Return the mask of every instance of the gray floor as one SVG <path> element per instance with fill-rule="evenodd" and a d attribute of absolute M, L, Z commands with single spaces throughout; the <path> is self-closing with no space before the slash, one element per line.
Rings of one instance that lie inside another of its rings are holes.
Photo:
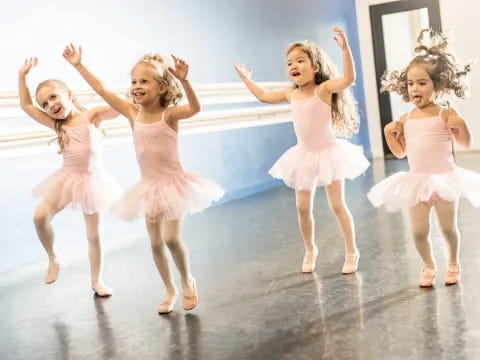
<path fill-rule="evenodd" d="M 117 291 L 110 299 L 94 298 L 89 290 L 88 265 L 85 254 L 67 257 L 58 281 L 48 286 L 42 284 L 46 263 L 35 264 L 0 275 L 0 359 L 383 359 L 480 359 L 480 289 L 477 278 L 480 259 L 480 248 L 477 242 L 480 237 L 480 209 L 475 209 L 465 202 L 461 202 L 459 224 L 463 240 L 461 257 L 463 270 L 463 281 L 457 286 L 445 287 L 442 270 L 433 289 L 420 289 L 417 284 L 422 266 L 413 246 L 406 213 L 389 214 L 370 206 L 364 195 L 374 181 L 397 169 L 407 167 L 403 161 L 377 161 L 367 175 L 347 185 L 347 199 L 355 219 L 358 242 L 362 255 L 359 273 L 343 277 L 340 272 L 343 259 L 343 248 L 336 224 L 328 209 L 323 190 L 317 191 L 315 207 L 316 237 L 320 252 L 317 269 L 313 274 L 300 274 L 303 249 L 296 222 L 293 192 L 283 186 L 257 195 L 214 208 L 186 219 L 183 236 L 191 254 L 193 271 L 199 288 L 200 305 L 190 313 L 183 312 L 180 301 L 171 315 L 157 316 L 156 310 L 164 295 L 164 289 L 151 260 L 147 238 L 110 248 L 106 255 L 105 281 Z M 461 154 L 456 157 L 458 164 L 480 172 L 480 154 Z M 444 268 L 444 242 L 434 229 L 432 236 L 439 269 Z"/>

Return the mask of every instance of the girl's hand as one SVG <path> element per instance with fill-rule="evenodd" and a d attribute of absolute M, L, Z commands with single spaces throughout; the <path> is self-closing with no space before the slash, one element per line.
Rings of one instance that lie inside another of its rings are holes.
<path fill-rule="evenodd" d="M 172 75 L 176 77 L 177 79 L 181 81 L 185 81 L 187 78 L 189 67 L 189 65 L 185 62 L 186 61 L 182 58 L 175 57 L 173 54 L 171 55 L 174 61 L 174 68 L 170 67 L 168 67 L 168 69 Z"/>
<path fill-rule="evenodd" d="M 449 130 L 454 134 L 458 133 L 459 128 L 465 126 L 465 122 L 461 117 L 456 114 L 452 114 L 447 118 L 446 125 Z"/>
<path fill-rule="evenodd" d="M 248 78 L 246 79 L 250 78 L 250 77 L 252 73 L 252 67 L 251 67 L 247 70 L 243 64 L 236 62 L 234 64 L 235 69 L 241 78 L 243 79 Z"/>
<path fill-rule="evenodd" d="M 26 76 L 32 68 L 36 66 L 38 62 L 38 58 L 36 57 L 29 57 L 31 58 L 27 58 L 24 63 L 19 70 L 19 75 L 24 76 Z"/>
<path fill-rule="evenodd" d="M 393 121 L 391 122 L 385 126 L 385 131 L 395 136 L 397 139 L 402 135 L 404 131 L 403 127 L 403 123 L 399 121 Z"/>
<path fill-rule="evenodd" d="M 345 34 L 343 30 L 337 27 L 336 26 L 333 30 L 336 32 L 336 36 L 333 38 L 340 47 L 341 49 L 345 49 L 348 45 L 347 39 Z"/>
<path fill-rule="evenodd" d="M 66 46 L 64 51 L 62 55 L 69 63 L 75 67 L 79 65 L 81 61 L 82 51 L 81 45 L 80 47 L 79 45 L 78 50 L 71 42 L 70 44 Z"/>

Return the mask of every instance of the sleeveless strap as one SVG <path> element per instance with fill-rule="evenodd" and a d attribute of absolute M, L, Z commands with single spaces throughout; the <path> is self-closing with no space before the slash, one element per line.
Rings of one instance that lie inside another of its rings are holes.
<path fill-rule="evenodd" d="M 134 121 L 134 123 L 138 123 L 139 122 L 139 118 L 141 111 L 142 110 L 138 111 Z"/>
<path fill-rule="evenodd" d="M 289 102 L 291 102 L 293 95 L 296 93 L 297 89 L 295 89 L 290 93 Z"/>

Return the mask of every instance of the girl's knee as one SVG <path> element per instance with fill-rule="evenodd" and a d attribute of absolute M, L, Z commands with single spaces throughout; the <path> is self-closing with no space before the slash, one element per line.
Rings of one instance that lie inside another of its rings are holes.
<path fill-rule="evenodd" d="M 441 230 L 445 238 L 449 239 L 450 238 L 454 237 L 458 237 L 458 232 L 456 228 L 454 227 L 450 228 L 443 229 Z"/>
<path fill-rule="evenodd" d="M 180 240 L 179 237 L 175 236 L 169 236 L 165 238 L 165 243 L 170 249 L 175 247 L 179 245 Z"/>
<path fill-rule="evenodd" d="M 412 234 L 414 238 L 415 241 L 428 241 L 428 237 L 429 233 L 428 231 L 418 230 L 413 230 Z"/>
<path fill-rule="evenodd" d="M 345 204 L 339 203 L 335 204 L 331 204 L 330 208 L 331 208 L 332 213 L 338 216 L 339 215 L 346 212 L 346 209 L 344 205 Z"/>
<path fill-rule="evenodd" d="M 36 226 L 39 226 L 47 224 L 49 222 L 49 218 L 48 214 L 38 209 L 34 212 L 33 219 L 33 221 Z"/>
<path fill-rule="evenodd" d="M 312 215 L 312 210 L 310 206 L 302 204 L 298 204 L 297 202 L 297 211 L 300 216 L 308 216 Z"/>
<path fill-rule="evenodd" d="M 151 249 L 153 254 L 155 255 L 159 255 L 163 254 L 165 247 L 164 241 L 160 240 L 158 241 L 151 242 Z"/>

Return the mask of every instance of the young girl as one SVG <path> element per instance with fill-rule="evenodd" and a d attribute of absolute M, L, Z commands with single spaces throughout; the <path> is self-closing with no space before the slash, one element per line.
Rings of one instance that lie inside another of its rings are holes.
<path fill-rule="evenodd" d="M 63 155 L 63 166 L 34 188 L 33 194 L 44 198 L 35 211 L 34 222 L 38 236 L 49 257 L 49 263 L 45 281 L 48 285 L 57 279 L 60 268 L 59 257 L 54 245 L 54 234 L 50 222 L 55 215 L 70 204 L 72 208 L 81 210 L 84 214 L 88 242 L 92 290 L 99 296 L 110 296 L 113 290 L 102 283 L 103 254 L 101 234 L 102 211 L 110 206 L 121 194 L 121 190 L 113 178 L 102 168 L 102 133 L 99 127 L 101 121 L 117 117 L 118 113 L 108 107 L 99 107 L 88 110 L 80 106 L 73 94 L 61 80 L 47 80 L 40 83 L 35 92 L 37 102 L 41 109 L 33 105 L 26 81 L 26 77 L 30 70 L 37 65 L 37 58 L 29 58 L 19 70 L 19 93 L 21 108 L 34 120 L 56 131 L 60 148 L 59 153 Z"/>
<path fill-rule="evenodd" d="M 457 65 L 453 56 L 446 52 L 447 40 L 446 36 L 430 33 L 430 44 L 424 36 L 430 30 L 423 30 L 418 39 L 419 45 L 415 50 L 416 54 L 405 69 L 385 73 L 382 79 L 382 91 L 395 92 L 401 95 L 404 101 L 411 101 L 414 106 L 413 110 L 385 126 L 384 131 L 389 148 L 397 158 L 408 157 L 410 172 L 398 172 L 374 186 L 367 195 L 374 206 L 384 205 L 388 211 L 394 211 L 409 205 L 414 241 L 418 252 L 424 263 L 419 285 L 424 288 L 432 286 L 436 273 L 436 266 L 429 237 L 431 207 L 435 208 L 439 225 L 445 237 L 449 251 L 448 263 L 444 282 L 448 285 L 456 284 L 460 278 L 459 250 L 460 240 L 457 225 L 458 197 L 463 196 L 467 198 L 476 206 L 480 206 L 480 175 L 456 166 L 452 152 L 452 138 L 456 140 L 457 144 L 465 149 L 469 149 L 471 145 L 471 135 L 467 124 L 453 108 L 442 108 L 437 104 L 442 94 L 452 92 L 460 98 L 464 98 L 466 87 L 464 77 L 470 69 L 468 65 L 461 67 Z"/>
<path fill-rule="evenodd" d="M 117 111 L 128 118 L 133 131 L 134 143 L 142 179 L 126 193 L 118 208 L 119 215 L 125 219 L 131 220 L 142 212 L 144 213 L 155 263 L 167 289 L 167 295 L 157 311 L 162 314 L 171 312 L 177 297 L 177 290 L 172 277 L 166 252 L 168 246 L 181 277 L 183 292 L 183 306 L 185 310 L 191 310 L 198 304 L 198 298 L 195 280 L 191 274 L 187 250 L 180 240 L 180 231 L 181 219 L 188 213 L 201 211 L 224 194 L 224 190 L 214 183 L 195 174 L 184 171 L 179 161 L 178 146 L 178 124 L 179 120 L 191 117 L 200 111 L 200 104 L 187 78 L 189 67 L 185 61 L 172 55 L 175 67 L 168 67 L 168 60 L 160 55 L 146 55 L 132 68 L 130 93 L 134 104 L 124 100 L 104 88 L 101 82 L 85 68 L 81 61 L 81 49 L 70 45 L 65 48 L 64 56 L 79 72 L 98 94 Z M 182 96 L 178 82 L 182 85 L 187 97 L 188 105 L 174 106 Z"/>
<path fill-rule="evenodd" d="M 354 102 L 346 90 L 355 80 L 354 66 L 347 40 L 342 29 L 335 28 L 336 35 L 335 40 L 343 51 L 344 71 L 343 76 L 338 77 L 332 63 L 318 45 L 308 41 L 293 43 L 287 48 L 287 68 L 289 77 L 294 86 L 286 90 L 266 92 L 261 89 L 250 79 L 251 69 L 247 70 L 240 64 L 235 64 L 236 70 L 250 91 L 261 101 L 267 103 L 281 103 L 287 101 L 291 103 L 294 126 L 298 144 L 287 151 L 273 166 L 270 171 L 270 175 L 284 180 L 287 185 L 295 189 L 299 224 L 306 250 L 302 267 L 302 272 L 312 272 L 315 267 L 318 250 L 314 241 L 314 220 L 312 215 L 314 194 L 317 186 L 325 186 L 327 196 L 330 207 L 336 218 L 344 239 L 346 254 L 342 273 L 347 274 L 355 272 L 358 266 L 359 254 L 355 241 L 354 225 L 352 217 L 344 199 L 344 178 L 352 179 L 364 172 L 369 165 L 360 148 L 345 141 L 336 139 L 335 134 L 347 137 L 358 131 L 359 121 Z"/>

